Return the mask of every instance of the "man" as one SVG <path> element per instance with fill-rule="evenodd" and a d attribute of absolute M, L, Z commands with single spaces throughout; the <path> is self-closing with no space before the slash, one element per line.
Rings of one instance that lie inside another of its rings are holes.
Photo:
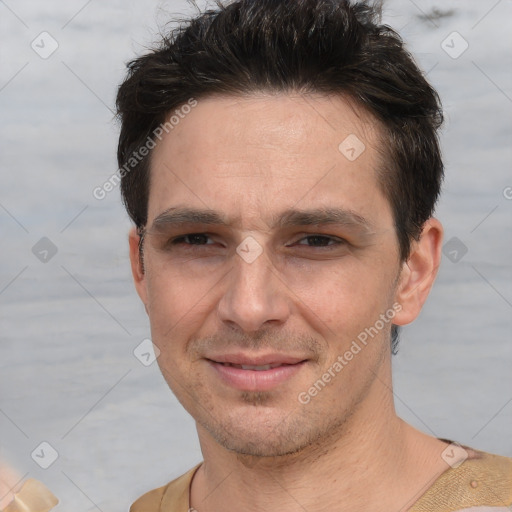
<path fill-rule="evenodd" d="M 336 0 L 241 0 L 198 16 L 163 41 L 160 48 L 130 63 L 128 77 L 118 90 L 117 107 L 122 124 L 118 152 L 123 198 L 135 226 L 129 236 L 134 284 L 148 314 L 160 369 L 173 392 L 196 421 L 204 461 L 178 479 L 139 498 L 131 512 L 299 511 L 409 511 L 506 510 L 512 505 L 512 460 L 425 435 L 397 417 L 392 400 L 391 356 L 399 327 L 417 318 L 434 281 L 440 261 L 443 226 L 432 216 L 444 172 L 436 134 L 443 118 L 437 96 L 391 29 L 378 25 L 376 10 L 365 4 Z"/>

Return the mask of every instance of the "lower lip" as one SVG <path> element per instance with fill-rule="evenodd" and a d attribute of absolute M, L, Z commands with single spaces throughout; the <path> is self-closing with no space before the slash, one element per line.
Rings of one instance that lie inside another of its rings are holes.
<path fill-rule="evenodd" d="M 216 370 L 223 381 L 235 388 L 246 391 L 265 391 L 270 390 L 294 376 L 304 365 L 305 361 L 300 363 L 285 365 L 267 370 L 246 370 L 231 366 L 227 366 L 213 361 L 209 361 L 210 365 Z"/>

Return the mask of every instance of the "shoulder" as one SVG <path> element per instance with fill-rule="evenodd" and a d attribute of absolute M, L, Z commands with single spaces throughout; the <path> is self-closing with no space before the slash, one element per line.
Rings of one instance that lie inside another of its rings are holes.
<path fill-rule="evenodd" d="M 166 485 L 152 490 L 146 493 L 136 500 L 130 508 L 130 512 L 159 512 L 162 510 L 169 512 L 188 510 L 189 506 L 189 494 L 190 484 L 194 474 L 201 464 L 198 465 Z"/>
<path fill-rule="evenodd" d="M 159 488 L 151 490 L 140 497 L 134 502 L 130 508 L 130 512 L 142 512 L 140 511 L 155 512 L 160 511 L 160 507 L 163 495 L 167 486 L 164 486 Z"/>
<path fill-rule="evenodd" d="M 506 511 L 512 504 L 512 458 L 479 451 L 463 445 L 468 457 L 460 464 L 445 471 L 421 497 L 419 501 L 411 508 L 409 512 L 453 512 L 468 508 L 481 506 L 496 507 L 496 512 L 502 507 Z"/>

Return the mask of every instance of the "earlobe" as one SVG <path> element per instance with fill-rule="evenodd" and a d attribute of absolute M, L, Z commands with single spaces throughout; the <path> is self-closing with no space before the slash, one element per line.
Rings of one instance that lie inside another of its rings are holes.
<path fill-rule="evenodd" d="M 142 253 L 140 249 L 140 236 L 136 228 L 131 228 L 129 235 L 129 250 L 132 274 L 134 281 L 135 287 L 139 296 L 144 304 L 147 312 L 148 312 L 147 303 L 147 295 L 145 274 L 143 266 L 143 262 L 141 257 Z"/>
<path fill-rule="evenodd" d="M 402 308 L 392 321 L 398 325 L 404 325 L 413 321 L 419 314 L 426 300 L 435 280 L 441 259 L 443 229 L 441 224 L 436 218 L 431 218 L 425 222 L 420 239 L 412 243 L 411 252 L 407 261 L 403 263 L 395 297 L 397 302 L 401 304 Z"/>

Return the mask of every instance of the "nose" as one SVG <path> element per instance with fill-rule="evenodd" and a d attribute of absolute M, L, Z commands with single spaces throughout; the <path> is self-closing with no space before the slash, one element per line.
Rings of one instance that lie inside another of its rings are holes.
<path fill-rule="evenodd" d="M 264 253 L 251 262 L 245 260 L 236 253 L 234 260 L 234 268 L 228 273 L 225 291 L 218 304 L 218 315 L 221 321 L 232 328 L 237 328 L 249 334 L 272 325 L 278 326 L 285 323 L 290 314 L 290 299 L 286 292 L 287 288 L 278 275 L 278 272 Z"/>

